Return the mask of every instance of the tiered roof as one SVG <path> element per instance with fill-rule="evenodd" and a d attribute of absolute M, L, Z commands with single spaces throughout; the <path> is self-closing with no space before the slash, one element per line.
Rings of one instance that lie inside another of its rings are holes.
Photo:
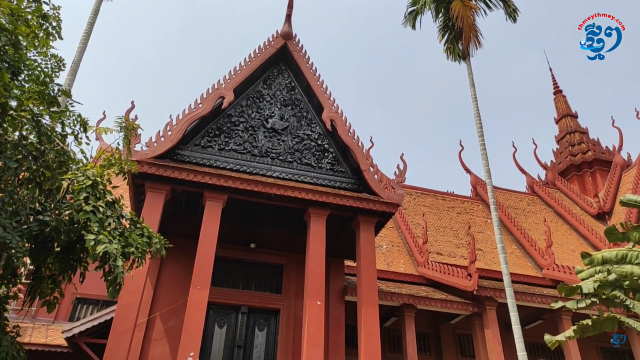
<path fill-rule="evenodd" d="M 234 90 L 258 68 L 281 49 L 287 49 L 294 58 L 324 110 L 320 119 L 328 132 L 336 131 L 340 139 L 347 145 L 367 183 L 377 198 L 400 207 L 376 238 L 377 263 L 381 297 L 399 294 L 409 303 L 434 299 L 448 300 L 452 307 L 469 310 L 475 305 L 462 298 L 440 291 L 449 287 L 497 298 L 505 297 L 484 180 L 464 163 L 462 142 L 459 157 L 461 165 L 469 176 L 472 192 L 470 197 L 404 184 L 407 168 L 403 156 L 393 179 L 382 173 L 371 157 L 372 142 L 367 150 L 340 109 L 291 26 L 293 1 L 289 0 L 284 25 L 219 81 L 167 124 L 134 153 L 134 160 L 147 164 L 162 163 L 157 158 L 171 150 L 194 125 L 215 107 L 228 108 L 234 101 Z M 544 177 L 534 177 L 518 163 L 515 143 L 513 157 L 515 165 L 525 177 L 528 191 L 524 192 L 495 187 L 498 209 L 517 300 L 550 304 L 558 294 L 552 288 L 560 282 L 577 282 L 574 267 L 581 264 L 580 252 L 609 248 L 602 234 L 607 224 L 638 220 L 638 211 L 620 207 L 616 200 L 625 194 L 640 194 L 640 155 L 633 163 L 631 156 L 622 157 L 623 133 L 612 118 L 612 125 L 619 133 L 619 143 L 609 148 L 590 136 L 589 131 L 579 123 L 577 112 L 573 112 L 550 67 L 558 131 L 554 159 L 548 163 L 539 160 L 535 149 L 533 155 L 544 171 Z M 227 178 L 236 177 L 248 184 L 252 180 L 259 182 L 277 181 L 291 187 L 284 195 L 296 196 L 296 187 L 301 192 L 316 192 L 318 200 L 327 199 L 320 187 L 225 170 L 206 169 L 210 173 Z M 115 181 L 127 207 L 134 201 L 126 183 Z M 193 169 L 201 166 L 163 162 L 163 167 L 178 166 Z M 347 278 L 348 296 L 356 295 L 352 279 Z M 346 261 L 346 273 L 355 274 L 352 262 Z M 141 145 L 139 133 L 132 145 Z M 100 147 L 109 147 L 99 135 Z M 344 195 L 345 191 L 333 190 L 333 194 Z M 57 337 L 54 345 L 64 345 Z M 131 115 L 133 103 L 126 115 Z M 362 194 L 363 199 L 374 196 Z M 636 111 L 636 116 L 640 121 L 640 112 Z"/>
<path fill-rule="evenodd" d="M 343 142 L 348 145 L 369 185 L 378 197 L 402 206 L 377 236 L 378 268 L 388 278 L 398 279 L 400 273 L 420 284 L 422 279 L 468 291 L 475 290 L 489 279 L 500 280 L 501 275 L 488 202 L 486 183 L 464 163 L 462 142 L 459 157 L 461 165 L 470 178 L 472 192 L 469 197 L 404 184 L 406 173 L 404 158 L 393 179 L 384 175 L 373 161 L 371 155 L 373 141 L 367 150 L 340 109 L 291 26 L 293 4 L 290 0 L 282 29 L 273 35 L 173 120 L 173 118 L 133 156 L 136 161 L 151 162 L 176 146 L 184 134 L 216 106 L 229 107 L 235 100 L 233 90 L 280 49 L 288 49 L 324 108 L 321 119 L 328 131 L 336 131 Z M 528 191 L 524 192 L 495 187 L 496 195 L 513 282 L 554 287 L 559 282 L 577 282 L 574 267 L 581 264 L 580 252 L 601 250 L 610 247 L 602 233 L 609 222 L 637 221 L 637 211 L 621 208 L 616 202 L 620 196 L 629 193 L 640 194 L 640 166 L 628 153 L 626 159 L 622 157 L 623 133 L 612 118 L 612 126 L 619 133 L 619 144 L 608 147 L 591 137 L 588 129 L 580 124 L 577 112 L 573 111 L 550 66 L 558 133 L 555 138 L 558 146 L 553 152 L 555 159 L 547 163 L 539 159 L 535 142 L 534 157 L 545 172 L 544 177 L 534 177 L 518 163 L 515 143 L 513 157 L 515 165 L 525 177 Z M 265 180 L 264 177 L 237 173 L 239 178 Z M 132 145 L 142 144 L 139 134 Z M 300 189 L 309 189 L 315 186 L 300 184 Z M 233 176 L 234 172 L 224 171 L 226 175 Z M 348 271 L 353 262 L 346 262 Z M 192 169 L 200 166 L 188 165 Z M 126 112 L 129 116 L 133 107 Z"/>

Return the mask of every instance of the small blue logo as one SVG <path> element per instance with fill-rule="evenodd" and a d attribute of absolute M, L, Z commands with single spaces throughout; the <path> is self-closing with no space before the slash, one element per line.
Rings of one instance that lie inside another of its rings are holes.
<path fill-rule="evenodd" d="M 613 345 L 613 347 L 619 348 L 622 344 L 626 343 L 627 339 L 627 334 L 622 330 L 617 330 L 611 333 L 611 341 L 610 341 Z"/>
<path fill-rule="evenodd" d="M 590 61 L 601 60 L 605 59 L 605 54 L 613 51 L 620 46 L 622 39 L 622 32 L 625 28 L 621 21 L 612 15 L 597 13 L 584 20 L 582 24 L 579 25 L 578 30 L 585 30 L 585 39 L 580 41 L 580 49 L 591 52 L 594 55 L 587 55 L 587 57 Z M 588 22 L 596 18 L 604 18 L 601 20 L 612 20 L 616 23 L 612 26 L 606 26 L 603 32 L 603 27 L 594 22 L 590 23 Z M 607 49 L 606 41 L 607 42 L 612 45 Z"/>

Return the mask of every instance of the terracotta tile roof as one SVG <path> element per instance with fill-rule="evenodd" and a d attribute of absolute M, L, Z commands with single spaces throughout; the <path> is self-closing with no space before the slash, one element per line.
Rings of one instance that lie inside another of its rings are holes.
<path fill-rule="evenodd" d="M 408 295 L 433 299 L 453 301 L 465 303 L 472 303 L 461 298 L 427 286 L 422 286 L 382 281 L 378 281 L 378 290 L 381 292 L 385 292 Z M 356 278 L 348 276 L 344 278 L 346 286 L 353 288 L 356 288 Z"/>
<path fill-rule="evenodd" d="M 114 186 L 118 186 L 114 190 L 112 187 L 112 192 L 117 196 L 121 196 L 124 206 L 124 210 L 131 211 L 130 197 L 129 192 L 129 187 L 127 183 L 121 177 L 115 177 L 111 179 Z"/>
<path fill-rule="evenodd" d="M 595 229 L 601 233 L 603 233 L 605 226 L 604 224 L 588 214 L 570 199 L 560 191 L 555 189 L 549 189 L 554 194 L 566 204 L 572 211 L 576 213 Z"/>
<path fill-rule="evenodd" d="M 476 266 L 479 268 L 500 271 L 499 261 L 489 209 L 483 202 L 469 197 L 453 196 L 440 193 L 419 190 L 413 188 L 405 190 L 405 197 L 402 207 L 409 222 L 415 234 L 422 240 L 423 228 L 422 214 L 427 218 L 428 230 L 428 248 L 431 261 L 458 265 L 466 267 L 469 257 L 467 226 L 471 224 L 471 232 L 475 235 L 477 257 Z M 541 276 L 538 268 L 519 245 L 511 233 L 503 227 L 503 234 L 512 272 L 526 275 Z"/>
<path fill-rule="evenodd" d="M 391 219 L 388 223 L 381 231 L 376 238 L 376 260 L 378 269 L 390 271 L 418 275 L 416 269 L 417 265 L 408 245 L 403 239 L 395 219 Z"/>
<path fill-rule="evenodd" d="M 616 195 L 616 202 L 613 209 L 610 219 L 612 224 L 617 224 L 623 222 L 624 220 L 626 209 L 620 205 L 618 201 L 622 196 L 627 194 L 631 194 L 632 190 L 633 182 L 635 174 L 635 167 L 633 167 L 625 173 L 622 176 L 620 184 L 619 189 Z"/>
<path fill-rule="evenodd" d="M 69 347 L 62 335 L 63 329 L 63 325 L 59 324 L 48 324 L 27 322 L 11 321 L 9 325 L 20 325 L 20 333 L 19 342 L 25 345 L 45 345 L 50 346 Z"/>
<path fill-rule="evenodd" d="M 511 214 L 515 216 L 517 220 L 532 236 L 537 241 L 539 246 L 543 249 L 545 248 L 545 232 L 544 219 L 546 218 L 550 226 L 552 239 L 554 240 L 553 247 L 557 263 L 570 266 L 582 265 L 580 254 L 583 251 L 594 251 L 594 248 L 588 242 L 554 211 L 538 197 L 533 195 L 499 189 L 495 189 L 497 199 L 506 206 Z M 600 225 L 603 231 L 605 229 Z M 592 218 L 586 214 L 588 218 Z"/>

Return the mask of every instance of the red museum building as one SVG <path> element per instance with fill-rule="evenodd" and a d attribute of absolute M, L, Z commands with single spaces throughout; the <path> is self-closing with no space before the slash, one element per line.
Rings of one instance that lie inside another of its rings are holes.
<path fill-rule="evenodd" d="M 83 284 L 67 285 L 62 305 L 52 314 L 36 308 L 11 316 L 22 328 L 21 339 L 31 359 L 177 360 L 506 360 L 517 358 L 490 217 L 485 181 L 464 163 L 462 146 L 459 160 L 471 181 L 472 195 L 464 196 L 404 184 L 407 167 L 403 157 L 392 178 L 380 172 L 369 151 L 346 119 L 291 27 L 292 0 L 283 27 L 266 41 L 133 154 L 140 172 L 115 191 L 124 196 L 126 205 L 172 243 L 165 258 L 153 259 L 127 279 L 118 301 L 109 300 L 99 274 L 91 273 Z M 616 199 L 627 193 L 640 194 L 640 157 L 622 156 L 623 132 L 611 121 L 619 136 L 619 145 L 606 148 L 583 127 L 551 73 L 558 131 L 553 161 L 544 162 L 534 155 L 546 175 L 536 178 L 518 164 L 515 145 L 513 159 L 528 185 L 526 192 L 495 188 L 527 351 L 531 360 L 620 360 L 640 358 L 640 336 L 628 330 L 629 341 L 622 348 L 612 348 L 608 333 L 570 343 L 552 352 L 543 343 L 543 334 L 563 332 L 571 323 L 589 317 L 588 312 L 551 311 L 549 304 L 558 297 L 555 287 L 561 282 L 577 282 L 574 266 L 581 264 L 580 253 L 609 247 L 602 234 L 607 222 L 638 221 L 638 211 L 620 208 Z"/>

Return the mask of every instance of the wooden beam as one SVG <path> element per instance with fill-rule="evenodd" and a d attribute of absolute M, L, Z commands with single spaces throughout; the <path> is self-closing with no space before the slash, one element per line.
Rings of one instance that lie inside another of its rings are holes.
<path fill-rule="evenodd" d="M 92 351 L 92 350 L 87 347 L 80 337 L 76 336 L 76 339 L 75 339 L 78 344 L 92 359 L 93 360 L 100 360 Z"/>

